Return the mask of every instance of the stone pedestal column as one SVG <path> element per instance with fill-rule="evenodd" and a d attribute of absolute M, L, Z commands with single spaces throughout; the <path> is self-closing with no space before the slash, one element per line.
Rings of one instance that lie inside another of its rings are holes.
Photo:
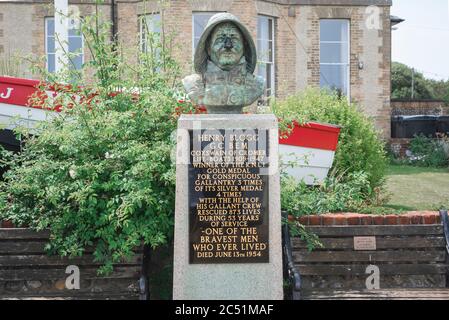
<path fill-rule="evenodd" d="M 271 300 L 283 299 L 282 258 L 280 191 L 278 164 L 278 124 L 274 115 L 210 114 L 206 115 L 182 115 L 178 122 L 175 233 L 174 272 L 173 299 L 250 300 L 254 299 Z"/>

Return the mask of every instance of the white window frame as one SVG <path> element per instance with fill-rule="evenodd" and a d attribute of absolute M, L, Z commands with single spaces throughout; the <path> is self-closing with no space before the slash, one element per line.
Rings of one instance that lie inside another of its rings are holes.
<path fill-rule="evenodd" d="M 195 11 L 193 12 L 192 13 L 192 60 L 193 62 L 195 51 L 195 16 L 198 15 L 210 15 L 212 16 L 218 13 L 222 13 L 226 11 Z"/>
<path fill-rule="evenodd" d="M 54 23 L 54 17 L 46 17 L 44 18 L 45 36 L 45 48 L 46 66 L 46 70 L 50 72 L 49 69 L 49 58 L 48 60 L 49 54 L 52 54 L 55 58 L 56 60 L 56 56 L 55 52 L 49 53 L 48 50 L 48 39 L 49 37 L 53 37 L 54 39 L 54 33 L 53 36 L 50 36 L 48 32 L 48 21 L 52 19 Z M 54 41 L 54 42 L 56 42 L 55 38 Z M 55 47 L 56 47 L 56 43 L 55 43 Z M 56 62 L 55 60 L 55 64 L 56 66 Z"/>
<path fill-rule="evenodd" d="M 271 71 L 270 96 L 266 95 L 268 97 L 274 97 L 276 93 L 275 69 L 276 55 L 275 57 L 276 40 L 275 42 L 276 37 L 275 32 L 275 17 L 268 16 L 264 15 L 258 15 L 257 18 L 261 17 L 266 18 L 271 21 L 271 29 L 272 39 L 263 39 L 259 38 L 259 34 L 256 35 L 256 46 L 260 39 L 261 40 L 268 40 L 268 42 L 272 41 L 272 62 L 268 61 L 260 60 L 257 61 L 257 65 L 262 64 L 270 64 L 271 66 Z M 258 25 L 259 21 L 257 21 Z M 266 92 L 263 94 L 265 95 Z"/>
<path fill-rule="evenodd" d="M 351 92 L 351 81 L 350 77 L 351 57 L 351 37 L 350 39 L 351 31 L 351 26 L 350 19 L 326 18 L 327 19 L 320 19 L 320 29 L 321 27 L 321 21 L 325 20 L 336 21 L 345 21 L 348 27 L 347 30 L 347 50 L 348 54 L 347 59 L 347 63 L 321 63 L 321 43 L 336 44 L 344 44 L 346 41 L 322 41 L 320 37 L 319 44 L 320 48 L 319 52 L 320 58 L 319 56 L 320 73 L 320 77 L 322 76 L 321 71 L 321 65 L 332 65 L 347 66 L 347 93 L 342 93 L 346 95 L 350 102 Z"/>
<path fill-rule="evenodd" d="M 55 57 L 56 60 L 56 42 L 55 35 L 50 36 L 48 33 L 48 21 L 53 20 L 53 23 L 55 23 L 55 18 L 51 16 L 48 16 L 44 18 L 45 31 L 45 46 L 46 66 L 46 70 L 49 71 L 48 68 L 48 55 L 52 53 Z M 85 61 L 84 44 L 84 38 L 82 32 L 81 34 L 76 36 L 72 36 L 68 35 L 68 41 L 70 44 L 70 38 L 80 37 L 81 39 L 81 50 L 80 54 L 81 58 L 81 65 L 83 65 Z M 48 40 L 49 36 L 54 38 L 55 46 L 55 52 L 49 53 L 48 50 Z M 67 47 L 68 49 L 69 47 L 69 43 Z M 55 64 L 56 66 L 56 62 L 55 60 Z M 75 70 L 79 70 L 81 69 L 77 69 Z"/>

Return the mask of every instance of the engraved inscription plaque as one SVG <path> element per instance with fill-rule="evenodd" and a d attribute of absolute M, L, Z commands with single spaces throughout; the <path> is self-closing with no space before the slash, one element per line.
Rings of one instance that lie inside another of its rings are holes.
<path fill-rule="evenodd" d="M 269 217 L 268 206 L 269 202 L 268 189 L 268 130 L 252 129 L 227 129 L 225 130 L 190 130 L 190 160 L 188 172 L 189 190 L 189 263 L 194 264 L 221 263 L 269 263 Z"/>
<path fill-rule="evenodd" d="M 376 237 L 372 236 L 367 236 L 363 237 L 354 237 L 354 250 L 357 251 L 369 251 L 376 250 Z"/>

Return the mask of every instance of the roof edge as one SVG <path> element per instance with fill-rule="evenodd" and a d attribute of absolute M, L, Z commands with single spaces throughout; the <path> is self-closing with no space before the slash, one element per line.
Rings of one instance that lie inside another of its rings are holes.
<path fill-rule="evenodd" d="M 286 5 L 318 5 L 339 6 L 369 6 L 373 5 L 382 6 L 392 6 L 392 0 L 261 0 L 263 1 L 281 4 Z"/>

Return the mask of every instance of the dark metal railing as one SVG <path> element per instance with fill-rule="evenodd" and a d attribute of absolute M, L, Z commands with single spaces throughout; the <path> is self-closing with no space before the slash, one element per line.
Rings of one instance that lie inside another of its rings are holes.
<path fill-rule="evenodd" d="M 290 234 L 289 229 L 288 220 L 288 216 L 286 212 L 283 212 L 282 238 L 283 254 L 283 266 L 284 280 L 288 282 L 291 287 L 291 295 L 289 298 L 293 300 L 300 300 L 301 280 L 300 274 L 296 267 L 295 268 L 292 252 L 292 247 Z"/>
<path fill-rule="evenodd" d="M 149 300 L 150 298 L 149 277 L 149 269 L 151 254 L 151 250 L 150 246 L 144 244 L 142 256 L 141 275 L 139 279 L 139 300 Z"/>
<path fill-rule="evenodd" d="M 449 288 L 449 239 L 449 219 L 447 210 L 441 210 L 440 213 L 441 219 L 443 226 L 446 243 L 446 287 Z"/>

